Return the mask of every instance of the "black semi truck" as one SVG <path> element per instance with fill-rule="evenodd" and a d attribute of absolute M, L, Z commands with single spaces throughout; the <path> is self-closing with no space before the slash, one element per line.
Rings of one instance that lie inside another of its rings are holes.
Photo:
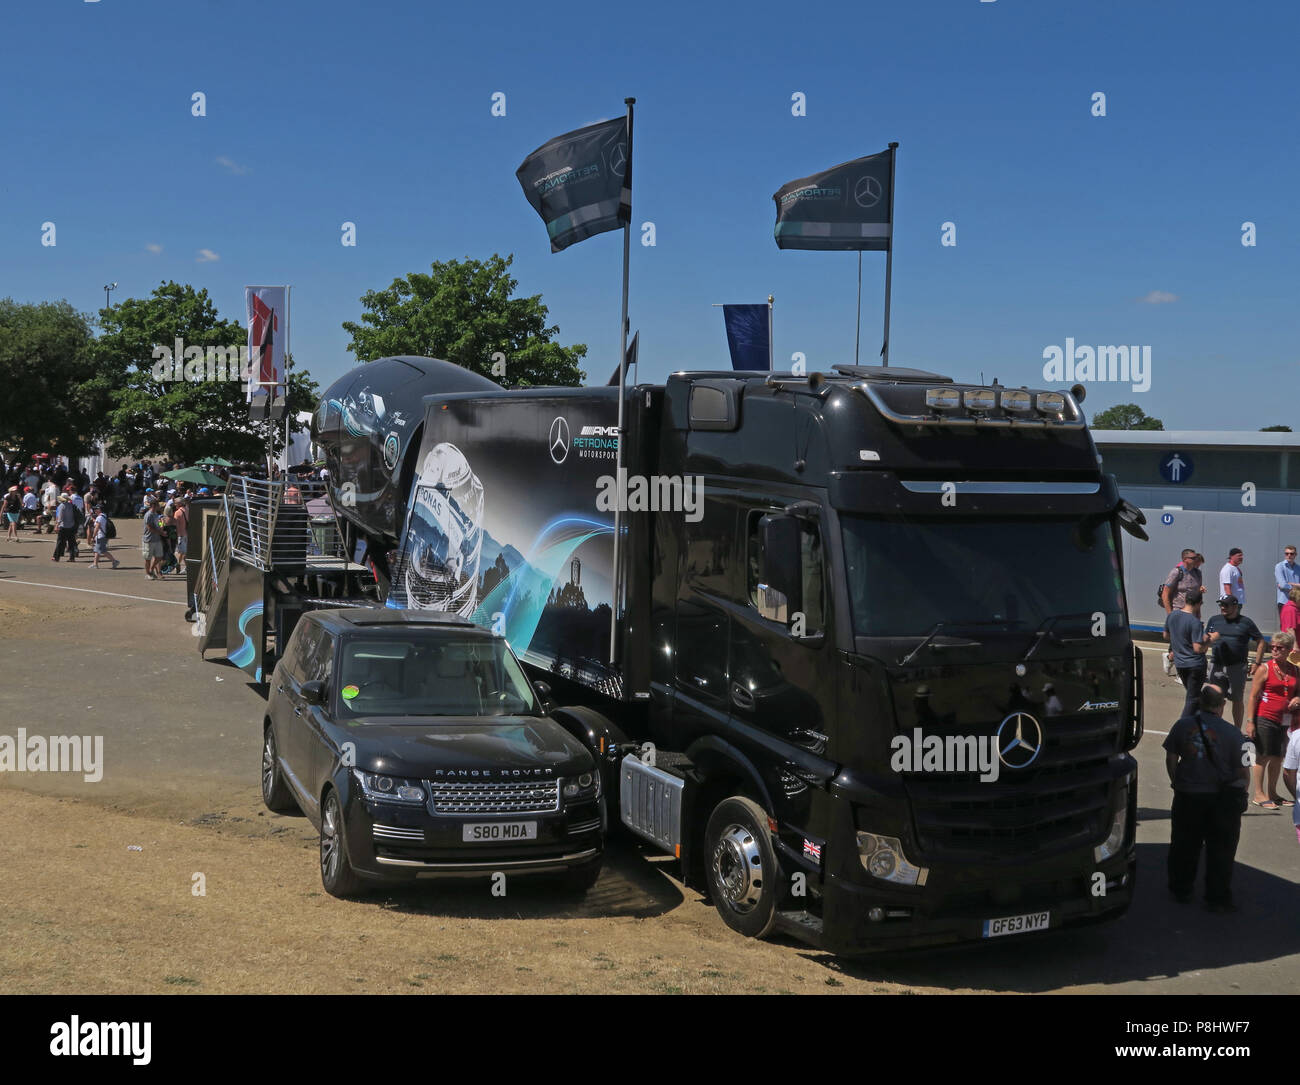
<path fill-rule="evenodd" d="M 1021 934 L 1119 917 L 1132 899 L 1135 873 L 1136 745 L 1142 733 L 1141 667 L 1125 616 L 1119 530 L 1143 537 L 1141 512 L 1120 498 L 1077 407 L 1083 393 L 974 386 L 912 369 L 837 366 L 829 376 L 691 371 L 625 390 L 621 469 L 618 388 L 460 390 L 463 371 L 425 359 L 389 359 L 352 371 L 324 398 L 313 429 L 330 465 L 332 498 L 392 607 L 453 611 L 498 631 L 564 702 L 554 713 L 599 756 L 611 818 L 680 859 L 686 881 L 707 887 L 725 922 L 750 937 L 780 929 L 839 954 Z"/>

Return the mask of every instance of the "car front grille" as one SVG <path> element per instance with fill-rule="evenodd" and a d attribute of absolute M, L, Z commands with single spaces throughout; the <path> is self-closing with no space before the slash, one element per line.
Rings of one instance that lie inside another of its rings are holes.
<path fill-rule="evenodd" d="M 457 782 L 427 781 L 431 794 L 429 809 L 433 815 L 494 814 L 542 814 L 558 812 L 560 801 L 559 780 L 520 782 Z"/>

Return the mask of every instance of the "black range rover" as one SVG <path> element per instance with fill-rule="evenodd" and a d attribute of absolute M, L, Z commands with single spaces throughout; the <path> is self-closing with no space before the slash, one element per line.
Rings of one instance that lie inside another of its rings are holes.
<path fill-rule="evenodd" d="M 322 883 L 330 894 L 348 897 L 364 890 L 367 881 L 474 875 L 556 873 L 574 890 L 586 891 L 599 875 L 606 826 L 599 773 L 589 749 L 551 718 L 504 639 L 459 617 L 440 613 L 355 608 L 307 612 L 299 621 L 272 676 L 263 736 L 262 797 L 271 811 L 301 810 L 319 830 Z"/>

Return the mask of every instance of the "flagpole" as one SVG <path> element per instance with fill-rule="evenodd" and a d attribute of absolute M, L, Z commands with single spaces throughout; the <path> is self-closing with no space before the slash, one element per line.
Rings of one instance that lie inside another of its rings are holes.
<path fill-rule="evenodd" d="M 291 294 L 292 286 L 286 284 L 286 308 L 284 394 L 285 420 L 285 435 L 283 452 L 284 462 L 284 471 L 286 478 L 289 465 L 290 417 L 288 410 L 290 354 L 290 332 Z"/>
<path fill-rule="evenodd" d="M 857 365 L 859 360 L 860 327 L 861 299 L 862 250 L 859 249 L 857 255 L 857 313 L 855 325 L 855 353 L 854 364 Z"/>
<path fill-rule="evenodd" d="M 895 141 L 888 144 L 891 155 L 890 169 L 891 175 L 890 181 L 889 244 L 887 251 L 887 261 L 885 287 L 884 342 L 882 350 L 884 367 L 889 365 L 890 314 L 892 271 L 892 254 L 894 246 L 894 197 L 896 153 L 899 143 Z"/>
<path fill-rule="evenodd" d="M 615 483 L 621 493 L 624 479 L 626 357 L 627 343 L 631 220 L 629 212 L 629 219 L 624 228 L 622 275 L 622 295 L 620 329 L 618 427 Z M 610 664 L 617 663 L 617 634 L 619 613 L 621 608 L 623 580 L 621 565 L 622 543 L 622 500 L 615 501 L 613 561 L 613 593 L 611 610 L 610 645 Z M 633 108 L 636 98 L 629 97 L 624 99 L 626 107 L 627 143 L 625 172 L 632 169 L 633 143 Z M 629 187 L 629 209 L 631 196 Z"/>
<path fill-rule="evenodd" d="M 769 363 L 768 372 L 774 371 L 774 354 L 773 331 L 773 317 L 774 295 L 769 294 L 768 298 L 769 316 Z"/>

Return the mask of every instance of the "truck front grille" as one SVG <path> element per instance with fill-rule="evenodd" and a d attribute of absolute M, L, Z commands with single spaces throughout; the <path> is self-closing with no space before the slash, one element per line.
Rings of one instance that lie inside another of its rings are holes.
<path fill-rule="evenodd" d="M 458 782 L 426 781 L 431 791 L 430 812 L 435 815 L 490 814 L 542 814 L 558 812 L 560 796 L 559 780 L 520 782 Z"/>
<path fill-rule="evenodd" d="M 911 773 L 904 776 L 920 847 L 932 858 L 995 859 L 1025 858 L 1097 843 L 1109 831 L 1109 796 L 1114 783 L 1109 758 L 1118 748 L 1120 724 L 1118 714 L 1074 720 L 1054 719 L 1038 764 L 1020 772 L 1001 766 L 998 780 L 985 783 L 972 774 Z"/>

